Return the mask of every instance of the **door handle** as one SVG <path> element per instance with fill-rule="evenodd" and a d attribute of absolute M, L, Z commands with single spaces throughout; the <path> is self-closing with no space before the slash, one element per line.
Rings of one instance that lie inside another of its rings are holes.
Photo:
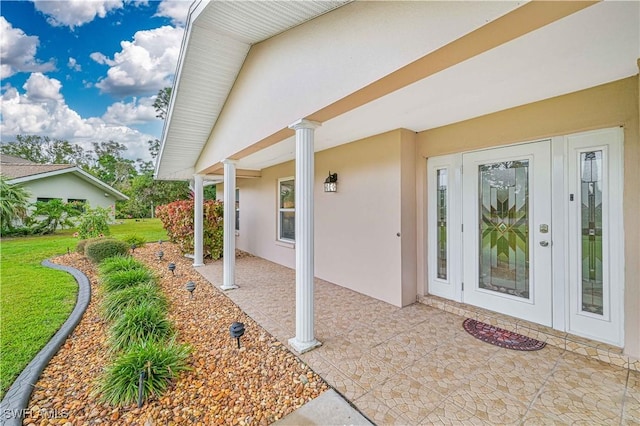
<path fill-rule="evenodd" d="M 548 247 L 549 246 L 549 242 L 545 240 L 539 242 L 540 246 L 544 247 Z"/>

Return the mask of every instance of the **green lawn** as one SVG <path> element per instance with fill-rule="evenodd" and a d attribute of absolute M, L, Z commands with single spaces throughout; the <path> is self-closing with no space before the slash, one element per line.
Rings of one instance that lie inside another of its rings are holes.
<path fill-rule="evenodd" d="M 15 378 L 58 329 L 67 318 L 76 302 L 77 284 L 69 274 L 40 266 L 41 260 L 66 253 L 67 249 L 74 251 L 78 239 L 73 237 L 73 230 L 64 230 L 53 235 L 33 237 L 3 239 L 0 243 L 0 399 Z M 133 234 L 140 236 L 151 242 L 168 239 L 159 219 L 145 219 L 140 221 L 130 220 L 110 227 L 113 238 L 119 238 Z"/>

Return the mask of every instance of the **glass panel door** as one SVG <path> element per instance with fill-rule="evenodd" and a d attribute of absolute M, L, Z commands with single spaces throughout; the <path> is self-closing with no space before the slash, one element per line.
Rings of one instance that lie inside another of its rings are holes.
<path fill-rule="evenodd" d="M 527 160 L 483 164 L 479 166 L 479 238 L 480 242 L 479 253 L 479 288 L 529 299 L 529 214 L 528 173 L 529 165 Z"/>
<path fill-rule="evenodd" d="M 551 210 L 551 166 L 550 140 L 463 154 L 463 210 L 464 302 L 548 326 L 552 325 Z"/>

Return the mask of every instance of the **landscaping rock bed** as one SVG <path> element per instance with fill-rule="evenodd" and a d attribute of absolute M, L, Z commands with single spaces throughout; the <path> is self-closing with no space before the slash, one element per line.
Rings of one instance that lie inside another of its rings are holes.
<path fill-rule="evenodd" d="M 205 425 L 218 424 L 269 424 L 283 417 L 328 389 L 327 384 L 284 346 L 245 314 L 219 290 L 202 278 L 191 266 L 192 260 L 182 256 L 174 245 L 153 243 L 136 249 L 134 255 L 161 276 L 160 285 L 170 302 L 169 317 L 175 323 L 179 342 L 189 344 L 193 350 L 188 360 L 191 370 L 182 374 L 163 396 L 146 401 L 142 408 L 135 406 L 117 407 L 102 403 L 95 393 L 96 383 L 110 359 L 107 342 L 107 326 L 99 311 L 100 286 L 97 282 L 97 269 L 79 254 L 63 255 L 51 261 L 83 270 L 91 282 L 93 298 L 81 322 L 43 372 L 35 387 L 24 423 L 28 425 L 128 424 L 136 425 L 183 424 Z M 236 321 L 245 323 L 246 334 L 241 338 L 241 349 L 229 334 L 229 326 Z M 197 284 L 191 300 L 185 286 L 188 280 Z M 175 275 L 167 270 L 168 262 L 176 263 Z M 156 253 L 161 249 L 164 253 L 163 261 L 157 260 Z"/>

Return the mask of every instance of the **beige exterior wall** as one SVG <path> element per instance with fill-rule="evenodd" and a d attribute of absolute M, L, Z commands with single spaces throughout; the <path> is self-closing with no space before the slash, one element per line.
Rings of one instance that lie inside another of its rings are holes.
<path fill-rule="evenodd" d="M 70 173 L 56 175 L 41 179 L 26 182 L 22 184 L 31 194 L 30 201 L 34 202 L 39 198 L 59 198 L 66 202 L 70 199 L 86 199 L 91 208 L 101 207 L 104 208 L 115 208 L 115 198 L 110 194 L 105 198 L 106 192 L 100 189 L 86 181 Z"/>
<path fill-rule="evenodd" d="M 406 305 L 416 301 L 415 273 L 415 209 L 413 203 L 415 196 L 415 133 L 398 130 L 316 153 L 315 162 L 315 276 L 398 306 Z M 237 237 L 237 248 L 289 267 L 295 267 L 295 245 L 277 241 L 277 221 L 278 179 L 295 175 L 295 162 L 289 162 L 262 170 L 262 178 L 238 179 L 237 185 L 240 190 L 240 230 Z M 324 193 L 323 183 L 329 172 L 338 172 L 338 193 Z M 222 197 L 222 185 L 218 185 L 218 198 Z"/>
<path fill-rule="evenodd" d="M 200 172 L 266 138 L 270 135 L 276 135 L 276 142 L 294 134 L 286 127 L 300 118 L 309 118 L 323 122 L 362 104 L 362 99 L 352 99 L 338 106 L 333 104 L 448 43 L 520 6 L 519 2 L 390 2 L 353 2 L 252 46 L 213 130 L 195 166 L 195 171 Z M 398 87 L 398 76 L 389 81 L 384 82 L 371 99 Z M 309 117 L 329 105 L 334 107 L 317 117 Z M 282 93 L 299 94 L 287 97 L 286 103 L 282 101 Z M 416 73 L 409 72 L 410 76 L 401 78 L 415 81 Z M 446 59 L 459 58 L 461 53 L 455 52 Z M 261 147 L 253 147 L 249 152 L 256 152 Z M 350 40 L 344 44 L 338 40 Z"/>
<path fill-rule="evenodd" d="M 615 82 L 446 126 L 421 132 L 417 136 L 417 201 L 419 246 L 418 253 L 418 294 L 425 294 L 427 278 L 426 263 L 426 207 L 427 203 L 425 186 L 426 178 L 426 158 L 434 156 L 540 139 L 552 136 L 565 135 L 595 129 L 620 126 L 624 128 L 624 205 L 625 253 L 625 353 L 640 358 L 640 261 L 640 185 L 640 148 L 639 77 L 635 76 Z"/>

